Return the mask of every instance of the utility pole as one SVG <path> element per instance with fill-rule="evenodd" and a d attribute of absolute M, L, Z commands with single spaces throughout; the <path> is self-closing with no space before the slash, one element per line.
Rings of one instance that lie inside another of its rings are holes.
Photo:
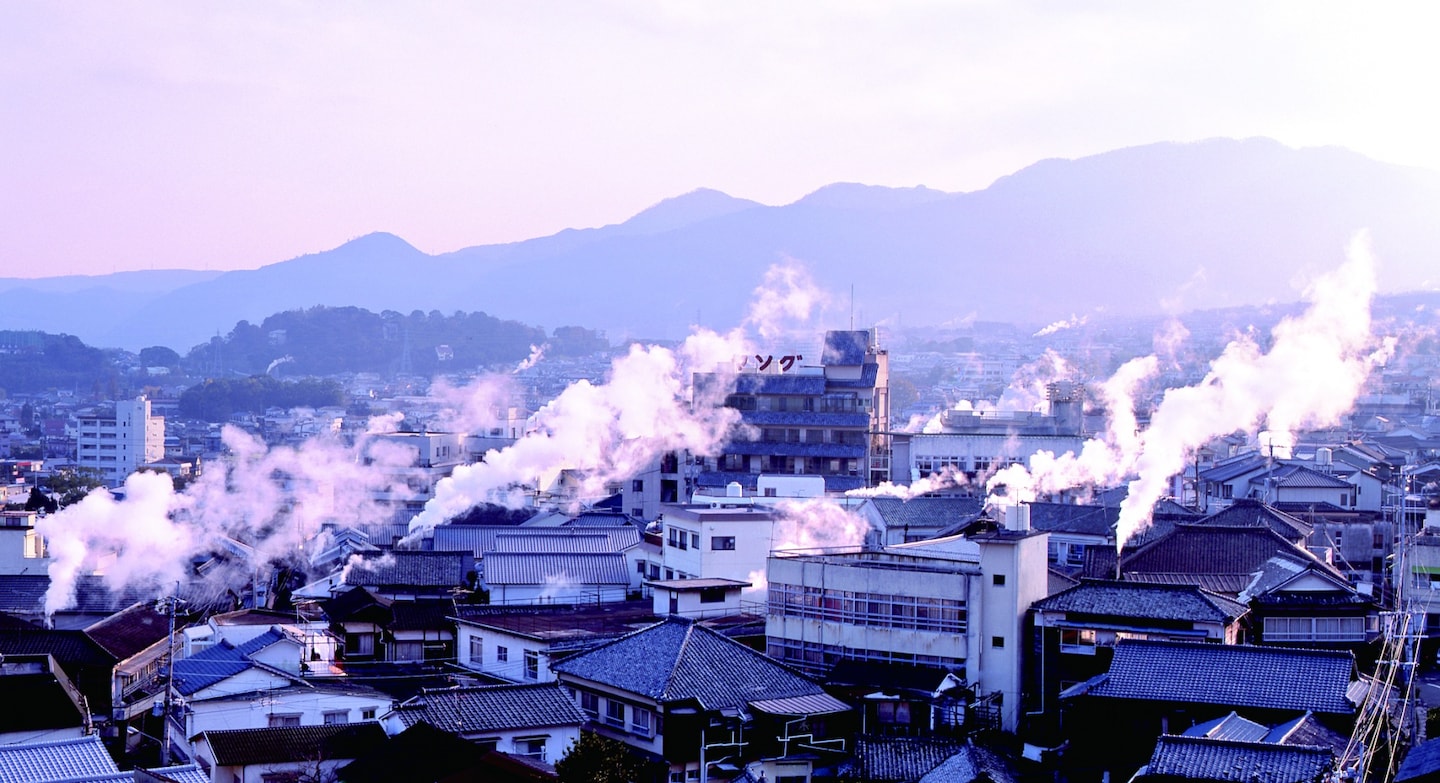
<path fill-rule="evenodd" d="M 157 601 L 157 609 L 165 613 L 168 617 L 166 684 L 163 703 L 158 713 L 162 720 L 158 739 L 161 745 L 161 766 L 169 766 L 171 762 L 171 747 L 169 737 L 169 722 L 171 707 L 174 701 L 174 675 L 175 619 L 181 600 L 178 596 L 180 582 L 176 582 L 175 594 Z"/>

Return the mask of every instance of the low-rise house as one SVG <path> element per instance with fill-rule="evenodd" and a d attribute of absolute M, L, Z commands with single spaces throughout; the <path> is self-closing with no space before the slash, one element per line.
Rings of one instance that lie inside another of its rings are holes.
<path fill-rule="evenodd" d="M 1238 644 L 1243 638 L 1242 620 L 1250 610 L 1244 603 L 1192 585 L 1174 585 L 1085 579 L 1078 585 L 1038 601 L 1032 607 L 1034 625 L 1039 636 L 1039 654 L 1028 660 L 1028 692 L 1038 699 L 1038 710 L 1054 713 L 1060 691 L 1108 671 L 1116 642 L 1123 639 L 1151 639 Z"/>
<path fill-rule="evenodd" d="M 1310 713 L 1332 731 L 1347 736 L 1353 727 L 1357 707 L 1350 697 L 1357 675 L 1354 657 L 1350 652 L 1130 639 L 1118 641 L 1108 671 L 1062 693 L 1063 727 L 1071 746 L 1065 758 L 1072 771 L 1129 775 L 1150 756 L 1157 738 L 1237 711 L 1256 722 L 1281 723 Z"/>
<path fill-rule="evenodd" d="M 347 682 L 342 678 L 320 681 L 309 681 L 249 692 L 220 695 L 205 699 L 188 699 L 182 716 L 184 737 L 192 738 L 207 731 L 344 724 L 379 720 L 390 708 L 393 702 L 389 696 L 366 686 Z"/>
<path fill-rule="evenodd" d="M 754 778 L 780 779 L 789 776 L 808 776 L 839 763 L 850 750 L 849 735 L 854 732 L 850 708 L 797 671 L 692 621 L 674 617 L 569 658 L 555 666 L 561 682 L 572 691 L 596 732 L 625 743 L 645 757 L 664 759 L 672 775 L 684 779 L 748 773 Z"/>
<path fill-rule="evenodd" d="M 646 582 L 652 591 L 652 605 L 656 615 L 676 615 L 697 619 L 741 614 L 742 608 L 741 595 L 743 590 L 752 586 L 752 582 L 717 578 L 692 578 L 694 579 L 661 580 Z"/>
<path fill-rule="evenodd" d="M 936 497 L 920 496 L 906 499 L 878 496 L 866 500 L 856 508 L 854 513 L 870 521 L 875 537 L 871 545 L 891 545 L 924 540 L 941 536 L 975 521 L 983 511 L 983 500 L 975 497 Z"/>
<path fill-rule="evenodd" d="M 638 601 L 569 606 L 527 607 L 501 607 L 481 605 L 460 605 L 456 616 L 458 664 L 464 667 L 509 682 L 548 682 L 556 679 L 552 666 L 556 661 L 653 624 L 658 619 L 650 603 Z"/>
<path fill-rule="evenodd" d="M 1163 736 L 1158 739 L 1149 761 L 1132 779 L 1136 783 L 1181 783 L 1188 781 L 1208 783 L 1219 780 L 1262 781 L 1269 783 L 1320 783 L 1331 778 L 1335 758 L 1330 748 L 1289 745 L 1188 736 Z"/>
<path fill-rule="evenodd" d="M 384 717 L 384 725 L 392 736 L 421 723 L 442 728 L 485 749 L 521 756 L 552 765 L 579 739 L 581 727 L 588 720 L 568 692 L 556 683 L 429 689 L 402 703 Z"/>
<path fill-rule="evenodd" d="M 331 631 L 340 642 L 336 657 L 348 662 L 379 661 L 404 662 L 447 661 L 455 659 L 455 628 L 451 618 L 455 613 L 455 603 L 449 599 L 395 600 L 358 587 L 343 592 L 324 602 L 324 614 L 329 619 Z"/>
<path fill-rule="evenodd" d="M 0 746 L 44 740 L 79 738 L 92 732 L 91 717 L 82 696 L 53 658 L 48 655 L 7 656 L 0 660 L 0 690 L 6 707 L 0 710 Z"/>
<path fill-rule="evenodd" d="M 229 730 L 203 732 L 194 741 L 194 757 L 198 765 L 209 774 L 211 783 L 274 783 L 304 779 L 332 780 L 337 770 L 385 741 L 385 734 L 378 721 L 354 724 Z"/>
<path fill-rule="evenodd" d="M 473 590 L 475 578 L 474 560 L 468 552 L 438 551 L 394 550 L 360 555 L 359 559 L 352 561 L 344 571 L 343 585 L 369 588 L 376 595 L 399 600 L 412 600 L 420 598 L 453 598 L 458 594 Z"/>
<path fill-rule="evenodd" d="M 490 601 L 495 604 L 594 603 L 625 600 L 631 589 L 635 571 L 629 564 L 625 555 L 617 552 L 495 552 L 487 553 L 482 562 L 484 587 L 489 591 Z M 537 538 L 542 541 L 552 537 Z"/>

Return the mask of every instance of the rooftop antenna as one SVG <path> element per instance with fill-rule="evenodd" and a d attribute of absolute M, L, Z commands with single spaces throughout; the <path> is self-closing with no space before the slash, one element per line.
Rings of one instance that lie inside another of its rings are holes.
<path fill-rule="evenodd" d="M 850 287 L 850 325 L 849 327 L 850 331 L 854 331 L 855 327 L 854 284 L 852 283 Z"/>

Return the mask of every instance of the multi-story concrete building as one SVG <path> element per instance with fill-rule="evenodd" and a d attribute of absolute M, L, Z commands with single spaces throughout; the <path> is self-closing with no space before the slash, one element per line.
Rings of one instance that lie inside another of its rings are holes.
<path fill-rule="evenodd" d="M 757 480 L 761 474 L 821 476 L 827 492 L 842 492 L 889 480 L 889 358 L 871 331 L 831 331 L 826 333 L 817 364 L 803 353 L 747 357 L 736 375 L 698 372 L 694 378 L 694 398 L 697 405 L 721 402 L 739 411 L 744 425 L 718 455 L 706 455 L 695 482 L 699 488 L 721 489 L 737 482 L 750 494 L 758 494 Z M 733 392 L 723 393 L 733 380 Z"/>
<path fill-rule="evenodd" d="M 151 414 L 151 402 L 143 395 L 131 400 L 122 400 L 78 416 L 76 463 L 79 468 L 93 470 L 97 477 L 111 487 L 119 487 L 128 476 L 142 466 L 164 459 L 165 419 Z"/>
<path fill-rule="evenodd" d="M 1013 732 L 1021 714 L 1022 656 L 1027 637 L 1026 614 L 1032 604 L 1047 595 L 1046 534 L 1029 530 L 1017 519 L 1016 529 L 1002 529 L 962 539 L 958 537 L 878 549 L 861 549 L 820 554 L 789 555 L 779 552 L 768 561 L 767 651 L 772 657 L 822 677 L 843 660 L 925 667 L 952 673 L 998 710 L 1001 726 Z"/>

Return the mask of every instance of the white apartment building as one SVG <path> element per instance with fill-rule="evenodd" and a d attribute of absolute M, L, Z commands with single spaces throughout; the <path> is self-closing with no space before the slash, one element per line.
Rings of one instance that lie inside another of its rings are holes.
<path fill-rule="evenodd" d="M 1047 595 L 1046 533 L 1021 529 L 1004 529 L 963 539 L 957 537 L 873 550 L 864 549 L 809 555 L 775 554 L 768 564 L 767 654 L 820 677 L 842 660 L 924 666 L 948 671 L 997 706 L 1002 727 L 1013 732 L 1020 719 L 1023 660 L 1026 643 L 1025 616 L 1031 604 Z"/>
<path fill-rule="evenodd" d="M 119 487 L 128 476 L 142 466 L 164 459 L 165 419 L 151 414 L 151 403 L 143 394 L 133 400 L 122 400 L 78 416 L 76 463 L 78 467 L 95 471 L 98 478 L 110 487 Z"/>

